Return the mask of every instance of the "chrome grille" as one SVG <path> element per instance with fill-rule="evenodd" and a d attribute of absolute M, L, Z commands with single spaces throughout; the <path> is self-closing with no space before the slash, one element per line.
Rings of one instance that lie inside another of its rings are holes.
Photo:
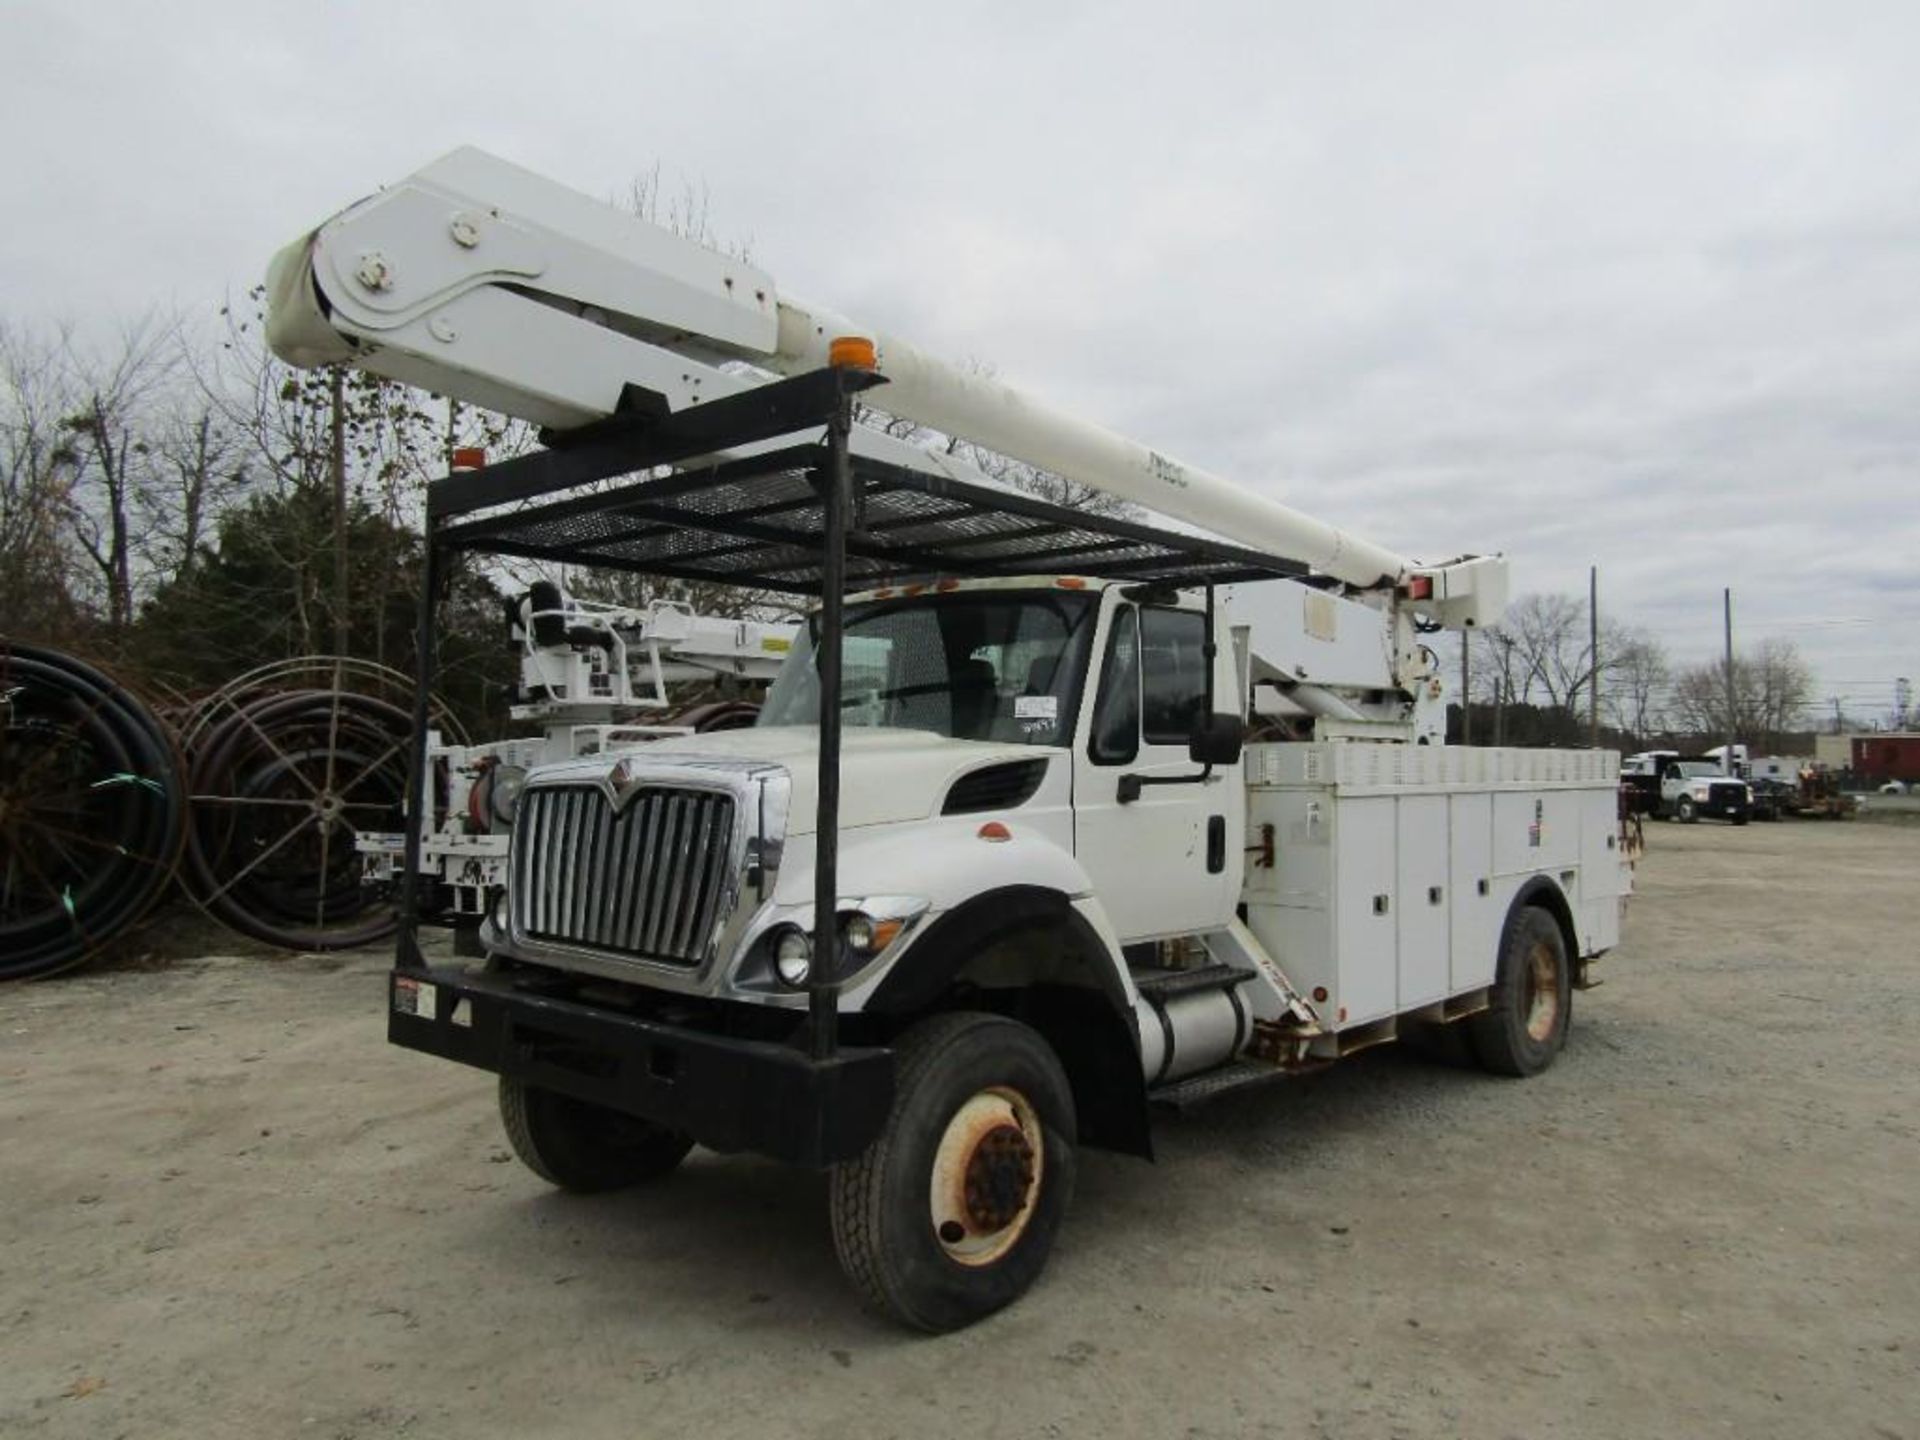
<path fill-rule="evenodd" d="M 704 960 L 730 886 L 734 802 L 729 794 L 689 788 L 643 787 L 616 810 L 602 790 L 588 785 L 534 788 L 523 793 L 513 832 L 510 895 L 514 930 L 529 939 L 575 945 L 689 966 Z"/>

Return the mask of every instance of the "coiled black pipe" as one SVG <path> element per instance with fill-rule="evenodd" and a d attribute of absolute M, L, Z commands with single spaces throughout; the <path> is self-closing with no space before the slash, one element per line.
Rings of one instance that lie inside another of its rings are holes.
<path fill-rule="evenodd" d="M 0 980 L 45 976 L 79 964 L 135 923 L 167 886 L 181 852 L 188 815 L 183 766 L 164 726 L 148 707 L 110 676 L 62 652 L 0 638 Z"/>

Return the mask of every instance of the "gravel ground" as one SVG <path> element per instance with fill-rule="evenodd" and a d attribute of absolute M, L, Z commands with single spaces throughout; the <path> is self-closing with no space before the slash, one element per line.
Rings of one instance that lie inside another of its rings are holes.
<path fill-rule="evenodd" d="M 1383 1048 L 1322 1074 L 1161 1125 L 1159 1165 L 1092 1154 L 1051 1270 L 1023 1304 L 972 1331 L 936 1340 L 904 1335 L 859 1312 L 836 1272 L 819 1178 L 700 1153 L 663 1189 L 586 1201 L 551 1193 L 506 1155 L 486 1077 L 383 1045 L 380 956 L 278 961 L 211 957 L 156 972 L 95 974 L 0 992 L 0 1433 L 9 1436 L 947 1436 L 1920 1436 L 1920 826 L 1806 823 L 1651 828 L 1624 947 L 1605 962 L 1606 986 L 1580 998 L 1568 1053 L 1537 1081 L 1499 1081 Z"/>

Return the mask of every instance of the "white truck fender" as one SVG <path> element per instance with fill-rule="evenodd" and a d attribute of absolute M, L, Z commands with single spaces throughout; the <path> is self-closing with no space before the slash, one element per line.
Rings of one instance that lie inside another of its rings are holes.
<path fill-rule="evenodd" d="M 1003 928 L 1054 913 L 1067 919 L 1081 937 L 1086 963 L 1097 967 L 1087 978 L 1131 1021 L 1134 997 L 1120 945 L 1087 874 L 1071 853 L 1033 829 L 1008 825 L 1009 839 L 981 839 L 981 821 L 969 816 L 965 825 L 944 825 L 909 842 L 883 832 L 844 837 L 840 855 L 843 894 L 874 893 L 921 895 L 931 902 L 927 915 L 883 967 L 859 980 L 844 992 L 849 1008 L 864 1008 L 878 995 L 910 993 L 905 977 L 931 936 L 951 942 L 957 932 L 949 921 L 964 911 L 982 912 L 974 923 Z"/>

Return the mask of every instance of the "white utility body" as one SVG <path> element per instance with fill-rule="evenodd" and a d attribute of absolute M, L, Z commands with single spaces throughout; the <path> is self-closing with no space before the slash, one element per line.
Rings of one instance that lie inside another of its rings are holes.
<path fill-rule="evenodd" d="M 1629 881 L 1613 754 L 1445 747 L 1442 679 L 1423 632 L 1497 623 L 1506 601 L 1507 565 L 1497 555 L 1423 564 L 782 292 L 770 276 L 477 151 L 461 150 L 343 212 L 275 258 L 269 340 L 294 364 L 350 363 L 572 433 L 615 416 L 670 416 L 840 363 L 884 379 L 872 398 L 888 412 L 1055 472 L 1289 565 L 1301 578 L 1172 587 L 1064 559 L 1026 575 L 930 574 L 846 597 L 839 706 L 836 955 L 814 955 L 815 812 L 823 703 L 815 628 L 801 626 L 754 729 L 680 737 L 531 770 L 515 804 L 507 888 L 483 926 L 489 968 L 395 971 L 391 1033 L 397 1042 L 500 1072 L 507 1133 L 530 1166 L 561 1186 L 597 1188 L 664 1175 L 694 1141 L 833 1167 L 835 1237 L 845 1268 L 875 1305 L 921 1328 L 950 1329 L 1008 1303 L 1038 1274 L 1066 1199 L 1076 1142 L 1148 1154 L 1147 1103 L 1182 1104 L 1328 1062 L 1414 1026 L 1465 1021 L 1482 1064 L 1518 1076 L 1553 1062 L 1590 962 L 1616 942 Z M 854 460 L 992 488 L 952 453 L 854 426 Z M 809 999 L 826 994 L 849 1055 L 808 1059 Z M 744 441 L 684 463 L 681 485 L 735 466 L 783 441 Z"/>

